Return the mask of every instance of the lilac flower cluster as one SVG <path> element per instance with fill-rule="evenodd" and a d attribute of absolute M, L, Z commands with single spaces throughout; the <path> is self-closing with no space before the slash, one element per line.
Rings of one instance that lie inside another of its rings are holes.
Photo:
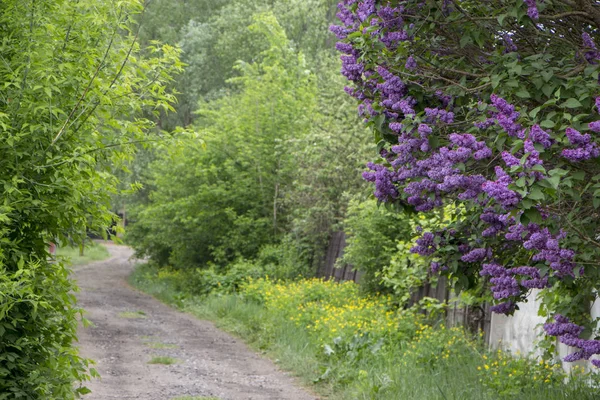
<path fill-rule="evenodd" d="M 547 323 L 544 325 L 544 329 L 548 335 L 558 337 L 560 342 L 569 346 L 578 348 L 580 350 L 565 357 L 563 361 L 572 362 L 582 360 L 588 360 L 594 355 L 600 354 L 600 341 L 596 340 L 591 340 L 581 339 L 580 336 L 584 329 L 584 328 L 573 323 L 571 323 L 569 319 L 557 313 L 554 317 L 556 322 L 552 323 Z M 595 366 L 600 368 L 600 360 L 596 359 L 590 361 Z"/>
<path fill-rule="evenodd" d="M 524 293 L 530 289 L 542 289 L 548 287 L 548 276 L 542 277 L 538 269 L 530 266 L 524 266 L 513 268 L 508 268 L 496 263 L 483 264 L 480 276 L 491 276 L 490 282 L 493 286 L 491 288 L 494 298 L 498 300 L 504 300 L 513 298 L 518 299 Z"/>
<path fill-rule="evenodd" d="M 510 35 L 506 34 L 502 36 L 505 47 L 505 53 L 517 52 L 518 50 L 517 46 L 514 43 Z"/>
<path fill-rule="evenodd" d="M 491 251 L 490 249 L 482 248 L 471 249 L 468 253 L 464 254 L 461 258 L 461 261 L 466 262 L 473 263 L 482 261 L 487 258 L 491 257 Z"/>
<path fill-rule="evenodd" d="M 443 265 L 439 262 L 432 262 L 430 265 L 430 270 L 432 274 L 437 274 L 441 272 L 441 271 L 445 271 L 448 270 L 448 267 L 444 265 Z"/>
<path fill-rule="evenodd" d="M 416 240 L 416 245 L 410 251 L 417 254 L 424 256 L 429 256 L 435 253 L 438 246 L 435 242 L 436 235 L 431 232 L 425 232 L 420 238 Z"/>
<path fill-rule="evenodd" d="M 495 200 L 500 205 L 506 209 L 514 208 L 520 201 L 522 196 L 507 187 L 514 181 L 500 166 L 496 166 L 495 169 L 497 180 L 495 181 L 487 181 L 482 186 L 483 191 L 491 198 Z"/>
<path fill-rule="evenodd" d="M 596 60 L 600 59 L 600 53 L 597 48 L 592 38 L 588 33 L 584 32 L 582 35 L 583 44 L 586 49 L 584 56 L 587 62 L 590 63 L 595 64 Z"/>
<path fill-rule="evenodd" d="M 363 174 L 363 178 L 368 181 L 375 183 L 375 196 L 382 201 L 387 201 L 398 197 L 398 192 L 394 184 L 396 179 L 393 173 L 383 165 L 372 163 L 368 163 L 368 168 L 372 171 L 365 171 Z"/>
<path fill-rule="evenodd" d="M 566 135 L 569 141 L 576 148 L 570 149 L 563 149 L 562 156 L 573 162 L 578 162 L 591 159 L 592 158 L 596 158 L 600 156 L 600 149 L 596 143 L 591 141 L 591 136 L 588 134 L 582 134 L 578 131 L 572 128 L 567 128 Z M 591 129 L 596 129 L 600 132 L 600 125 L 593 123 L 589 125 Z"/>
<path fill-rule="evenodd" d="M 527 10 L 528 15 L 531 19 L 535 20 L 539 19 L 539 14 L 537 6 L 537 1 L 535 0 L 524 0 L 524 1 L 528 8 L 528 12 Z"/>

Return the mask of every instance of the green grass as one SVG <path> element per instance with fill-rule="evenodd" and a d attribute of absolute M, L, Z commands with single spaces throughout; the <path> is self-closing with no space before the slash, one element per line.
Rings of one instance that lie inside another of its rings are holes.
<path fill-rule="evenodd" d="M 117 315 L 121 318 L 130 319 L 143 319 L 147 318 L 146 315 L 143 311 L 126 311 L 125 312 L 121 312 Z"/>
<path fill-rule="evenodd" d="M 490 400 L 507 399 L 530 400 L 590 400 L 600 398 L 582 379 L 576 379 L 569 384 L 541 385 L 531 379 L 529 361 L 508 361 L 525 372 L 521 377 L 518 392 L 507 395 L 499 395 L 493 384 L 501 388 L 511 381 L 509 376 L 493 376 L 494 366 L 485 377 L 486 369 L 478 370 L 484 361 L 491 364 L 495 355 L 487 353 L 489 358 L 483 359 L 481 354 L 486 354 L 485 349 L 465 347 L 463 351 L 443 359 L 439 356 L 445 343 L 425 339 L 420 342 L 391 338 L 388 343 L 376 352 L 368 348 L 334 348 L 335 353 L 326 356 L 323 344 L 316 341 L 309 331 L 301 328 L 277 311 L 267 310 L 263 305 L 248 301 L 237 295 L 213 295 L 203 298 L 188 296 L 176 292 L 172 281 L 158 281 L 153 266 L 139 266 L 130 278 L 130 282 L 138 288 L 186 311 L 200 318 L 214 321 L 217 326 L 243 339 L 254 349 L 267 355 L 283 368 L 297 375 L 306 386 L 331 400 L 382 400 L 399 399 L 422 400 Z M 486 385 L 482 377 L 488 380 Z"/>
<path fill-rule="evenodd" d="M 110 255 L 106 247 L 101 244 L 94 242 L 90 242 L 84 249 L 84 255 L 80 257 L 80 251 L 78 247 L 66 246 L 57 249 L 57 256 L 65 257 L 69 260 L 69 264 L 73 266 L 79 266 L 107 259 Z"/>
<path fill-rule="evenodd" d="M 176 344 L 171 344 L 156 342 L 147 342 L 149 343 L 144 343 L 148 346 L 153 349 L 174 349 L 178 347 Z"/>
<path fill-rule="evenodd" d="M 148 364 L 156 364 L 171 365 L 179 362 L 180 361 L 175 358 L 167 356 L 154 356 L 149 362 L 148 360 Z"/>

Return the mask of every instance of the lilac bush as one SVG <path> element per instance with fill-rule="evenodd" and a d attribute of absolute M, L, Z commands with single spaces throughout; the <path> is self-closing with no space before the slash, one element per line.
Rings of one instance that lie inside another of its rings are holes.
<path fill-rule="evenodd" d="M 373 129 L 381 157 L 369 164 L 363 178 L 374 183 L 376 198 L 414 212 L 438 212 L 447 204 L 461 204 L 466 214 L 441 231 L 423 233 L 412 251 L 430 259 L 436 273 L 448 275 L 459 289 L 489 288 L 494 312 L 512 314 L 534 289 L 542 289 L 543 312 L 557 313 L 556 324 L 568 317 L 580 325 L 590 324 L 590 308 L 600 282 L 599 260 L 600 152 L 597 135 L 600 131 L 599 52 L 596 45 L 600 30 L 600 6 L 587 0 L 575 2 L 525 0 L 476 2 L 418 0 L 399 1 L 345 0 L 338 4 L 340 24 L 330 28 L 339 40 L 337 48 L 342 54 L 342 74 L 352 83 L 345 91 L 359 101 L 359 112 Z M 590 358 L 600 341 L 587 340 L 549 324 L 546 332 L 582 350 L 567 359 Z"/>

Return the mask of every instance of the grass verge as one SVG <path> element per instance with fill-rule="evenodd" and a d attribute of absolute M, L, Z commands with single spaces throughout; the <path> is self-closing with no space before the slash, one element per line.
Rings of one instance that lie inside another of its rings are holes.
<path fill-rule="evenodd" d="M 120 312 L 118 315 L 119 318 L 130 319 L 145 319 L 147 318 L 145 313 L 141 311 L 126 311 L 124 312 Z"/>
<path fill-rule="evenodd" d="M 178 360 L 172 357 L 166 356 L 154 356 L 149 362 L 148 360 L 148 364 L 157 364 L 170 365 L 174 364 L 178 362 Z"/>
<path fill-rule="evenodd" d="M 212 294 L 206 297 L 195 297 L 178 291 L 177 274 L 160 271 L 150 265 L 141 265 L 130 277 L 131 284 L 164 301 L 187 311 L 200 318 L 214 321 L 219 327 L 243 339 L 254 348 L 268 355 L 283 368 L 296 374 L 305 384 L 331 400 L 371 399 L 452 400 L 486 400 L 507 399 L 540 400 L 595 399 L 597 394 L 586 384 L 589 377 L 582 374 L 574 376 L 565 385 L 562 369 L 555 364 L 514 357 L 502 352 L 488 352 L 477 341 L 458 328 L 448 329 L 425 320 L 418 314 L 394 311 L 380 298 L 361 298 L 356 288 L 350 284 L 338 285 L 316 281 L 277 284 L 264 279 L 245 285 L 238 294 Z"/>
<path fill-rule="evenodd" d="M 86 245 L 83 256 L 80 255 L 80 251 L 78 247 L 68 246 L 62 247 L 57 249 L 57 256 L 65 257 L 69 260 L 69 264 L 73 266 L 79 266 L 91 263 L 92 262 L 101 261 L 111 257 L 106 247 L 99 243 L 95 242 L 92 242 Z"/>

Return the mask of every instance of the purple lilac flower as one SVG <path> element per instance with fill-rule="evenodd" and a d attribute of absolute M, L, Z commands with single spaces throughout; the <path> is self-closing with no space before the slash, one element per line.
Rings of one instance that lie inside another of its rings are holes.
<path fill-rule="evenodd" d="M 364 65 L 356 60 L 358 59 L 353 55 L 345 55 L 340 57 L 342 61 L 342 66 L 341 73 L 350 80 L 355 81 L 360 80 L 364 71 Z"/>
<path fill-rule="evenodd" d="M 518 204 L 521 198 L 517 193 L 512 190 L 508 189 L 508 185 L 513 182 L 509 175 L 500 167 L 496 165 L 495 170 L 498 179 L 495 181 L 487 181 L 482 186 L 483 191 L 487 193 L 489 197 L 493 198 L 499 204 L 506 209 L 512 208 Z"/>
<path fill-rule="evenodd" d="M 583 44 L 587 51 L 584 54 L 585 59 L 590 63 L 593 63 L 600 58 L 600 52 L 598 52 L 596 45 L 591 37 L 588 33 L 584 32 L 582 35 Z"/>
<path fill-rule="evenodd" d="M 442 271 L 444 271 L 448 269 L 448 267 L 441 264 L 442 263 L 436 262 L 432 262 L 430 266 L 430 269 L 431 273 L 436 274 Z"/>
<path fill-rule="evenodd" d="M 569 319 L 557 313 L 554 318 L 556 322 L 544 324 L 544 329 L 548 335 L 558 337 L 560 342 L 570 346 L 580 349 L 564 358 L 564 361 L 568 362 L 572 362 L 580 360 L 589 360 L 593 355 L 600 354 L 600 341 L 596 340 L 587 340 L 579 338 L 585 328 L 570 322 Z M 592 360 L 592 364 L 597 367 L 600 367 L 600 360 Z"/>
<path fill-rule="evenodd" d="M 542 129 L 539 125 L 533 125 L 530 129 L 530 133 L 529 137 L 534 143 L 538 143 L 542 144 L 544 148 L 549 148 L 553 143 L 553 141 L 548 133 Z"/>
<path fill-rule="evenodd" d="M 508 315 L 515 311 L 516 305 L 514 302 L 507 302 L 503 303 L 490 307 L 491 311 L 496 313 Z"/>
<path fill-rule="evenodd" d="M 449 124 L 454 122 L 454 113 L 443 109 L 435 108 L 426 108 L 424 109 L 426 116 L 426 122 L 430 123 L 434 123 L 440 121 L 444 123 Z"/>
<path fill-rule="evenodd" d="M 491 208 L 486 208 L 482 214 L 480 215 L 480 219 L 489 225 L 482 233 L 482 237 L 490 237 L 495 236 L 506 228 L 506 223 L 502 217 L 498 214 Z"/>
<path fill-rule="evenodd" d="M 481 248 L 476 248 L 465 254 L 461 257 L 461 261 L 466 262 L 470 262 L 472 263 L 481 261 L 490 256 L 490 251 L 489 249 Z"/>
<path fill-rule="evenodd" d="M 600 132 L 600 120 L 598 121 L 596 121 L 589 123 L 589 129 L 596 133 Z"/>
<path fill-rule="evenodd" d="M 426 124 L 420 124 L 418 128 L 418 132 L 423 139 L 427 138 L 432 132 L 432 128 Z"/>
<path fill-rule="evenodd" d="M 572 128 L 566 128 L 566 135 L 570 143 L 576 147 L 573 149 L 563 149 L 562 156 L 573 162 L 578 162 L 588 160 L 592 158 L 596 158 L 600 156 L 600 149 L 596 143 L 591 141 L 591 136 L 588 134 L 583 134 Z"/>
<path fill-rule="evenodd" d="M 450 104 L 452 100 L 452 96 L 444 94 L 442 90 L 438 90 L 435 92 L 435 96 L 439 99 L 442 104 L 442 108 L 447 108 Z"/>
<path fill-rule="evenodd" d="M 509 152 L 505 151 L 504 150 L 501 154 L 503 160 L 507 166 L 507 167 L 511 167 L 520 165 L 520 160 Z"/>
<path fill-rule="evenodd" d="M 499 111 L 494 116 L 496 123 L 510 136 L 522 139 L 524 138 L 524 130 L 521 125 L 516 122 L 520 115 L 520 112 L 515 111 L 515 107 L 502 98 L 492 93 L 491 98 L 492 105 Z"/>
<path fill-rule="evenodd" d="M 527 5 L 528 9 L 527 13 L 531 19 L 535 20 L 539 19 L 539 13 L 537 8 L 537 4 L 536 0 L 524 0 L 525 4 Z"/>
<path fill-rule="evenodd" d="M 502 35 L 505 47 L 505 52 L 508 53 L 513 52 L 517 52 L 518 48 L 517 47 L 514 43 L 510 35 L 506 34 Z"/>
<path fill-rule="evenodd" d="M 412 55 L 408 57 L 408 58 L 405 65 L 405 68 L 409 70 L 413 70 L 417 68 L 417 64 L 415 59 L 414 59 Z"/>
<path fill-rule="evenodd" d="M 433 254 L 437 248 L 434 239 L 437 236 L 430 232 L 425 232 L 421 237 L 416 240 L 416 245 L 412 247 L 410 251 L 417 254 L 424 256 L 429 256 Z"/>
<path fill-rule="evenodd" d="M 391 198 L 394 199 L 399 195 L 394 184 L 394 173 L 382 165 L 372 163 L 368 163 L 368 168 L 372 171 L 365 171 L 363 174 L 363 178 L 368 181 L 374 182 L 376 188 L 374 193 L 375 197 L 383 201 L 387 201 Z"/>

